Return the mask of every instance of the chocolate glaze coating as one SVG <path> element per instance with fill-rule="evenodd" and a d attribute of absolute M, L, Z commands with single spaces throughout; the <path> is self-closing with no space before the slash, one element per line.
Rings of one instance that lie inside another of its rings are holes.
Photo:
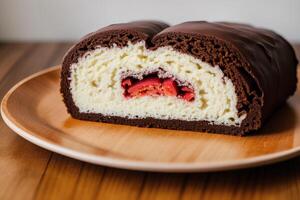
<path fill-rule="evenodd" d="M 61 91 L 68 109 L 72 116 L 79 119 L 151 127 L 198 131 L 216 132 L 241 135 L 250 131 L 257 130 L 276 109 L 285 102 L 287 98 L 295 92 L 296 88 L 296 67 L 298 62 L 291 46 L 287 41 L 277 34 L 269 30 L 257 28 L 248 25 L 222 22 L 216 23 L 210 23 L 201 21 L 197 22 L 187 22 L 167 28 L 167 25 L 159 22 L 148 22 L 137 22 L 125 24 L 112 25 L 104 28 L 85 37 L 67 53 L 64 59 L 63 64 L 61 80 Z M 87 51 L 92 50 L 98 46 L 111 47 L 114 43 L 121 47 L 126 45 L 129 40 L 133 43 L 143 40 L 147 42 L 148 48 L 154 50 L 162 46 L 171 46 L 176 50 L 183 53 L 191 55 L 214 66 L 219 65 L 225 75 L 231 79 L 235 87 L 238 98 L 238 103 L 237 107 L 240 115 L 247 112 L 247 117 L 242 123 L 240 127 L 220 125 L 216 126 L 204 121 L 197 121 L 191 122 L 179 120 L 160 120 L 151 118 L 139 119 L 129 119 L 117 117 L 105 116 L 93 113 L 80 113 L 73 101 L 69 89 L 69 82 L 67 78 L 69 75 L 69 66 Z"/>

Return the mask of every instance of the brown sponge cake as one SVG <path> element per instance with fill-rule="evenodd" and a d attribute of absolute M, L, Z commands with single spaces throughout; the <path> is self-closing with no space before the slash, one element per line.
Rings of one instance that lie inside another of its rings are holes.
<path fill-rule="evenodd" d="M 296 70 L 297 62 L 294 51 L 288 42 L 274 32 L 242 24 L 226 23 L 188 22 L 170 27 L 162 22 L 152 21 L 140 21 L 122 24 L 115 24 L 101 29 L 86 36 L 68 51 L 63 61 L 61 79 L 61 89 L 68 111 L 74 118 L 86 120 L 141 126 L 182 130 L 203 131 L 241 135 L 259 129 L 269 116 L 295 92 L 296 86 Z"/>

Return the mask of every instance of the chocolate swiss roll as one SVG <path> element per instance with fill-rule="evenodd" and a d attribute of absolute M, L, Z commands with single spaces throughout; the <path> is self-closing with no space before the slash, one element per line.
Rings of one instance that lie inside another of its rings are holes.
<path fill-rule="evenodd" d="M 200 131 L 238 135 L 244 135 L 260 128 L 279 106 L 283 104 L 296 90 L 296 67 L 298 62 L 291 46 L 284 38 L 269 30 L 258 28 L 243 24 L 229 23 L 188 22 L 169 27 L 166 23 L 155 21 L 138 21 L 124 24 L 114 24 L 87 35 L 71 48 L 65 56 L 62 64 L 61 81 L 61 92 L 68 111 L 76 119 L 149 127 L 183 130 Z"/>

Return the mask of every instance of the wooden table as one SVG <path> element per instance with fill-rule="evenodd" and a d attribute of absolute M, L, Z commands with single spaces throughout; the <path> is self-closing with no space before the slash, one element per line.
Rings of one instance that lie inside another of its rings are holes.
<path fill-rule="evenodd" d="M 218 200 L 225 199 L 260 199 L 264 200 L 271 199 L 283 199 L 287 200 L 300 199 L 300 157 L 284 162 L 268 166 L 242 170 L 213 173 L 167 174 L 130 171 L 98 166 L 86 163 L 59 155 L 43 149 L 28 142 L 20 137 L 8 128 L 0 117 L 0 199 L 96 199 L 115 199 L 119 200 L 130 199 L 147 199 L 151 200 L 160 199 L 164 200 L 171 199 L 182 199 L 186 200 L 195 199 L 214 199 Z M 62 56 L 71 44 L 67 43 L 0 43 L 0 100 L 8 89 L 21 79 L 44 68 L 60 63 Z M 294 48 L 300 53 L 300 44 Z"/>

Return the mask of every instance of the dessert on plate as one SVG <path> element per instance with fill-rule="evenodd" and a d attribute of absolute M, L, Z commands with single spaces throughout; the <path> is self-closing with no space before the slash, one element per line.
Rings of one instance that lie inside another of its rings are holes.
<path fill-rule="evenodd" d="M 212 23 L 202 21 L 188 22 L 172 26 L 158 21 L 137 21 L 128 23 L 110 25 L 85 36 L 67 52 L 63 60 L 61 76 L 61 92 L 68 111 L 76 119 L 149 127 L 184 130 L 212 132 L 239 135 L 243 135 L 260 128 L 263 124 L 274 112 L 280 106 L 296 91 L 296 72 L 297 60 L 291 45 L 283 38 L 272 31 L 242 24 L 222 22 Z"/>

